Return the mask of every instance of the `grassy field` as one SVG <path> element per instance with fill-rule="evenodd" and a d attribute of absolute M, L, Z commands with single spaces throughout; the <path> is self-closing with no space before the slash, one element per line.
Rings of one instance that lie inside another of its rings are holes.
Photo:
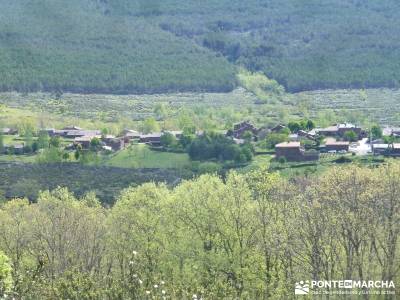
<path fill-rule="evenodd" d="M 106 158 L 103 164 L 107 166 L 117 167 L 124 168 L 157 168 L 166 169 L 164 168 L 181 169 L 187 167 L 191 165 L 189 157 L 186 153 L 174 153 L 154 151 L 150 150 L 146 145 L 133 145 L 129 148 L 121 151 Z"/>
<path fill-rule="evenodd" d="M 32 163 L 36 162 L 37 155 L 0 155 L 0 162 L 8 162 L 25 163 Z"/>

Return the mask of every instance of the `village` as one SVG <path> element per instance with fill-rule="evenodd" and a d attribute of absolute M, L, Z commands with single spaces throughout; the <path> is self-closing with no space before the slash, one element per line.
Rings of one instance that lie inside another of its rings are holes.
<path fill-rule="evenodd" d="M 56 129 L 52 128 L 39 130 L 38 136 L 44 134 L 51 138 L 60 138 L 67 142 L 64 150 L 73 150 L 78 148 L 84 150 L 89 150 L 93 144 L 97 144 L 100 146 L 100 150 L 115 152 L 122 150 L 133 141 L 154 146 L 161 146 L 161 136 L 167 132 L 167 131 L 160 133 L 142 134 L 134 130 L 125 129 L 119 136 L 104 134 L 99 130 L 89 130 L 81 128 L 77 126 L 67 126 L 61 129 Z M 26 150 L 26 144 L 22 141 L 18 143 L 8 144 L 4 144 L 3 151 L 6 154 L 23 154 Z M 2 132 L 3 135 L 18 137 L 18 129 L 4 128 L 3 127 Z M 178 132 L 171 132 L 178 137 L 182 133 Z"/>
<path fill-rule="evenodd" d="M 268 147 L 273 150 L 277 161 L 299 162 L 304 161 L 318 161 L 322 155 L 343 155 L 349 153 L 356 155 L 380 155 L 394 157 L 400 156 L 400 142 L 396 143 L 400 133 L 400 128 L 386 127 L 382 129 L 378 128 L 378 133 L 374 134 L 356 125 L 348 123 L 342 123 L 323 128 L 311 126 L 303 128 L 293 121 L 286 125 L 280 124 L 270 128 L 263 127 L 257 128 L 247 120 L 234 125 L 231 130 L 217 132 L 239 145 L 247 143 L 259 145 L 260 141 L 272 139 L 272 144 Z M 97 152 L 101 151 L 109 153 L 121 151 L 133 143 L 143 144 L 155 149 L 164 149 L 163 137 L 170 136 L 179 141 L 185 135 L 183 131 L 165 131 L 149 133 L 142 133 L 135 130 L 125 129 L 118 135 L 107 134 L 98 129 L 90 130 L 71 125 L 60 129 L 51 128 L 38 130 L 37 136 L 45 135 L 50 139 L 58 138 L 63 140 L 64 150 L 69 151 L 79 150 L 84 151 L 93 150 Z M 3 154 L 11 154 L 18 155 L 38 151 L 38 146 L 27 145 L 23 138 L 19 138 L 19 131 L 14 128 L 2 128 L 2 136 L 14 136 L 18 142 L 10 144 L 4 143 L 2 150 Z M 195 131 L 193 135 L 199 137 L 203 135 L 204 131 Z"/>

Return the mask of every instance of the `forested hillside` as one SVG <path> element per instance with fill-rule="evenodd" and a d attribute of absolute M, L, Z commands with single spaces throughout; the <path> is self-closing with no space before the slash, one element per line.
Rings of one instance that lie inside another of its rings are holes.
<path fill-rule="evenodd" d="M 32 91 L 37 90 L 65 90 L 74 92 L 125 93 L 135 93 L 189 90 L 202 90 L 225 91 L 233 89 L 235 79 L 234 68 L 224 59 L 186 39 L 160 29 L 157 23 L 144 17 L 109 15 L 108 9 L 88 0 L 41 0 L 37 1 L 23 0 L 12 1 L 0 0 L 0 86 L 2 90 Z"/>
<path fill-rule="evenodd" d="M 204 1 L 190 0 L 67 0 L 0 0 L 0 89 L 25 91 L 48 90 L 60 90 L 77 92 L 134 93 L 148 93 L 189 90 L 228 91 L 235 86 L 235 66 L 242 65 L 253 71 L 258 70 L 282 84 L 290 91 L 344 87 L 398 87 L 400 76 L 400 37 L 399 29 L 400 3 L 394 0 L 325 0 L 267 0 L 208 0 Z"/>

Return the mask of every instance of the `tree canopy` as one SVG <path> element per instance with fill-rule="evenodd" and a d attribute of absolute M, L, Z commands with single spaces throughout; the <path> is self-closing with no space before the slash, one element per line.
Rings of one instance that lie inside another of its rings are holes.
<path fill-rule="evenodd" d="M 148 183 L 124 190 L 115 205 L 107 209 L 100 205 L 92 192 L 78 199 L 65 189 L 59 188 L 50 192 L 42 192 L 35 204 L 23 199 L 16 199 L 3 204 L 0 209 L 0 248 L 8 258 L 0 254 L 0 283 L 6 278 L 9 295 L 32 299 L 140 299 L 169 297 L 174 299 L 195 298 L 219 299 L 224 298 L 247 299 L 292 299 L 294 284 L 301 278 L 336 280 L 340 278 L 352 278 L 356 280 L 385 280 L 397 282 L 399 277 L 400 246 L 398 236 L 400 229 L 400 164 L 393 162 L 375 169 L 356 166 L 332 168 L 321 176 L 288 181 L 273 173 L 269 173 L 262 169 L 243 174 L 232 172 L 225 178 L 214 175 L 203 175 L 192 180 L 184 181 L 174 188 L 169 188 L 163 184 Z"/>

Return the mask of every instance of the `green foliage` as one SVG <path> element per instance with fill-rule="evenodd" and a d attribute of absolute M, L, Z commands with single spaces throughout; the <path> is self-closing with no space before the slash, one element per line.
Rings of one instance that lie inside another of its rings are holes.
<path fill-rule="evenodd" d="M 379 125 L 375 124 L 371 127 L 371 134 L 372 139 L 378 139 L 382 138 L 383 134 L 382 128 Z"/>
<path fill-rule="evenodd" d="M 288 134 L 284 133 L 272 133 L 268 134 L 265 140 L 267 149 L 274 149 L 275 145 L 283 142 L 288 141 Z"/>
<path fill-rule="evenodd" d="M 50 141 L 49 134 L 48 136 L 47 132 L 40 132 L 38 138 L 37 142 L 38 148 L 39 149 L 44 149 L 49 147 Z M 52 145 L 58 144 L 52 140 Z M 56 145 L 57 148 L 60 145 Z"/>
<path fill-rule="evenodd" d="M 37 162 L 41 164 L 56 163 L 62 162 L 62 156 L 63 154 L 61 148 L 51 147 L 50 148 L 44 149 L 37 157 Z"/>
<path fill-rule="evenodd" d="M 98 164 L 100 161 L 100 159 L 98 155 L 95 151 L 81 151 L 79 157 L 79 162 L 83 164 L 94 165 Z M 97 148 L 91 148 L 91 150 L 95 150 Z"/>
<path fill-rule="evenodd" d="M 0 153 L 1 155 L 4 151 L 4 145 L 5 147 L 4 141 L 4 137 L 2 132 L 0 132 Z"/>
<path fill-rule="evenodd" d="M 128 0 L 108 1 L 73 0 L 67 2 L 59 0 L 50 1 L 42 0 L 32 2 L 25 0 L 17 2 L 2 0 L 0 18 L 1 90 L 15 90 L 24 91 L 53 90 L 55 99 L 62 97 L 62 91 L 121 93 L 151 93 L 164 91 L 200 90 L 227 91 L 235 87 L 235 69 L 233 64 L 244 66 L 255 74 L 264 74 L 282 84 L 290 91 L 344 87 L 398 87 L 399 69 L 398 63 L 400 54 L 397 39 L 398 18 L 397 2 L 391 0 L 375 1 L 328 0 L 323 3 L 288 0 L 283 1 L 273 0 L 266 4 L 260 0 L 238 1 L 208 1 L 204 2 L 175 0 L 157 1 Z M 261 86 L 261 99 L 269 100 Z"/>
<path fill-rule="evenodd" d="M 296 133 L 300 130 L 309 131 L 315 128 L 315 123 L 311 120 L 307 119 L 303 119 L 298 122 L 295 121 L 291 121 L 288 123 L 288 127 L 292 133 Z"/>
<path fill-rule="evenodd" d="M 292 121 L 288 123 L 288 127 L 292 133 L 296 133 L 301 129 L 301 125 L 297 122 Z"/>
<path fill-rule="evenodd" d="M 286 162 L 286 158 L 282 156 L 282 158 L 281 156 L 278 160 L 280 164 L 285 164 Z"/>
<path fill-rule="evenodd" d="M 52 148 L 56 148 L 60 147 L 61 143 L 61 138 L 58 136 L 54 136 L 50 138 L 50 146 L 54 147 Z"/>
<path fill-rule="evenodd" d="M 281 95 L 285 92 L 284 88 L 280 85 L 274 80 L 268 79 L 264 74 L 259 72 L 257 73 L 252 73 L 241 68 L 237 76 L 239 83 L 248 90 L 254 93 L 263 103 L 267 103 L 275 100 Z"/>
<path fill-rule="evenodd" d="M 90 145 L 90 149 L 95 152 L 99 150 L 101 146 L 101 142 L 99 138 L 95 137 L 92 140 L 91 138 Z"/>
<path fill-rule="evenodd" d="M 167 149 L 176 146 L 177 141 L 174 135 L 168 132 L 165 132 L 161 137 L 160 139 L 161 143 L 162 146 Z"/>
<path fill-rule="evenodd" d="M 189 155 L 192 160 L 207 160 L 214 159 L 224 161 L 234 161 L 238 163 L 245 163 L 251 161 L 253 157 L 253 149 L 247 144 L 240 146 L 235 144 L 233 140 L 223 135 L 215 133 L 206 133 L 201 136 L 196 137 L 187 149 Z"/>
<path fill-rule="evenodd" d="M 221 172 L 222 168 L 220 164 L 213 162 L 202 162 L 204 163 L 200 163 L 198 167 L 198 173 L 201 174 L 218 174 Z"/>
<path fill-rule="evenodd" d="M 146 133 L 158 132 L 160 131 L 160 127 L 157 121 L 153 118 L 148 118 L 144 120 L 142 124 L 142 132 L 148 134 Z"/>
<path fill-rule="evenodd" d="M 0 297 L 2 298 L 6 296 L 11 290 L 13 285 L 12 278 L 12 268 L 10 264 L 9 258 L 1 251 L 0 252 Z"/>
<path fill-rule="evenodd" d="M 15 199 L 0 207 L 0 247 L 9 259 L 0 257 L 0 283 L 5 267 L 9 295 L 29 299 L 160 299 L 164 297 L 172 299 L 293 299 L 293 283 L 300 278 L 322 278 L 328 281 L 346 277 L 397 282 L 399 278 L 397 267 L 400 254 L 400 245 L 396 234 L 400 229 L 400 207 L 397 196 L 400 191 L 400 163 L 393 162 L 376 168 L 364 168 L 353 165 L 345 167 L 335 167 L 317 177 L 311 176 L 288 181 L 262 168 L 242 175 L 232 172 L 222 178 L 216 175 L 204 175 L 182 182 L 172 189 L 162 184 L 149 183 L 123 190 L 113 208 L 102 208 L 91 192 L 79 199 L 65 189 L 60 188 L 40 193 L 38 201 L 30 204 L 27 200 Z M 309 174 L 315 171 L 308 167 Z"/>
<path fill-rule="evenodd" d="M 134 8 L 142 11 L 141 17 L 137 17 L 137 11 L 130 13 L 125 7 L 130 1 L 117 1 L 110 3 L 106 1 L 74 0 L 66 2 L 59 0 L 50 1 L 40 0 L 33 3 L 25 0 L 18 2 L 1 1 L 2 10 L 0 14 L 0 51 L 1 57 L 0 64 L 1 90 L 36 91 L 42 90 L 59 92 L 64 91 L 95 93 L 151 93 L 165 91 L 201 90 L 228 91 L 235 86 L 234 69 L 223 57 L 218 57 L 208 49 L 197 46 L 193 41 L 177 36 L 160 28 L 158 20 L 153 20 L 159 13 L 149 13 L 158 10 L 158 1 L 133 1 L 144 3 Z"/>
<path fill-rule="evenodd" d="M 190 161 L 189 156 L 185 153 L 177 153 L 162 151 L 156 151 L 150 150 L 148 146 L 144 145 L 131 145 L 130 147 L 111 156 L 104 161 L 104 165 L 122 168 L 134 168 L 136 169 L 141 168 L 154 169 L 154 173 L 160 172 L 162 173 L 164 169 L 171 169 L 180 170 L 190 166 Z"/>
<path fill-rule="evenodd" d="M 103 293 L 103 289 L 96 284 L 97 277 L 87 273 L 81 273 L 78 269 L 76 270 L 67 271 L 55 281 L 54 285 L 54 294 L 55 298 L 59 299 L 84 300 L 90 300 L 99 299 Z"/>
<path fill-rule="evenodd" d="M 251 71 L 261 71 L 269 77 L 274 79 L 291 91 L 346 87 L 377 87 L 381 86 L 398 87 L 399 69 L 398 63 L 400 54 L 398 43 L 389 38 L 397 35 L 398 19 L 398 3 L 391 0 L 377 2 L 372 0 L 362 2 L 349 0 L 306 1 L 290 0 L 281 1 L 275 0 L 266 3 L 260 0 L 238 1 L 212 1 L 200 2 L 190 1 L 182 5 L 181 1 L 171 0 L 163 2 L 162 28 L 181 36 L 197 39 L 201 45 L 208 47 Z M 179 10 L 183 15 L 190 14 L 187 18 L 171 18 L 171 14 Z"/>
<path fill-rule="evenodd" d="M 344 139 L 347 141 L 354 142 L 358 140 L 358 136 L 357 135 L 354 131 L 348 131 L 344 133 Z"/>
<path fill-rule="evenodd" d="M 54 189 L 60 186 L 65 186 L 75 194 L 82 197 L 89 191 L 95 191 L 97 196 L 100 198 L 103 204 L 112 204 L 120 191 L 132 185 L 138 185 L 148 181 L 174 183 L 179 177 L 184 178 L 189 175 L 178 170 L 191 165 L 187 154 L 182 154 L 155 152 L 156 153 L 145 159 L 141 156 L 137 157 L 137 161 L 141 162 L 145 160 L 142 165 L 137 165 L 135 170 L 131 168 L 129 158 L 125 156 L 118 161 L 113 161 L 105 166 L 100 166 L 91 164 L 63 163 L 40 164 L 34 163 L 25 164 L 17 163 L 0 163 L 0 190 L 4 191 L 4 196 L 8 199 L 19 197 L 26 197 L 32 200 L 36 200 L 40 190 Z M 156 164 L 162 168 L 155 169 Z M 162 162 L 161 166 L 158 162 Z M 113 166 L 114 164 L 120 167 Z"/>

